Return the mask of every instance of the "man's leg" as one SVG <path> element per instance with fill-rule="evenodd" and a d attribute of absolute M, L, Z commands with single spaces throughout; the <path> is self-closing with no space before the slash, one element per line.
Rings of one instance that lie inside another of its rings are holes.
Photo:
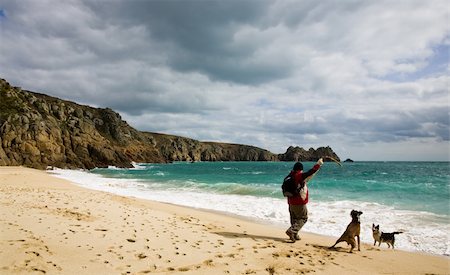
<path fill-rule="evenodd" d="M 298 218 L 296 215 L 297 214 L 296 207 L 298 206 L 294 205 L 289 205 L 289 214 L 291 225 L 286 232 L 286 236 L 287 234 L 289 238 L 294 244 L 297 239 L 296 237 L 297 235 L 293 230 Z"/>
<path fill-rule="evenodd" d="M 290 237 L 291 241 L 296 242 L 294 241 L 299 240 L 298 233 L 307 221 L 308 218 L 306 205 L 289 205 L 289 209 L 290 215 L 291 226 L 286 232 L 286 234 Z"/>
<path fill-rule="evenodd" d="M 308 215 L 307 206 L 305 205 L 290 205 L 289 208 L 291 219 L 291 227 L 287 230 L 294 235 L 294 238 L 306 223 L 308 219 Z"/>

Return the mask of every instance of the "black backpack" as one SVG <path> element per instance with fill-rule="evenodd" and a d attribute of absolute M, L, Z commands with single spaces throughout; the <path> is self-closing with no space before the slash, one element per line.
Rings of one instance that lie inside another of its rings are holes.
<path fill-rule="evenodd" d="M 296 184 L 295 181 L 294 175 L 295 174 L 291 173 L 285 177 L 282 184 L 282 191 L 284 196 L 287 197 L 292 197 L 299 196 L 299 189 Z"/>

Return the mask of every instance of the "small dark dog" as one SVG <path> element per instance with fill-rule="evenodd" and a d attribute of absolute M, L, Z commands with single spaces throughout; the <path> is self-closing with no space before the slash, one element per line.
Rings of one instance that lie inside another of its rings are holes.
<path fill-rule="evenodd" d="M 351 245 L 351 247 L 349 253 L 352 253 L 352 251 L 355 247 L 356 246 L 355 237 L 357 238 L 358 250 L 359 252 L 360 250 L 360 216 L 364 213 L 356 210 L 352 210 L 350 214 L 352 218 L 352 220 L 342 235 L 331 248 L 333 248 L 339 243 L 344 241 Z"/>
<path fill-rule="evenodd" d="M 400 234 L 404 232 L 398 231 L 390 233 L 384 233 L 380 231 L 379 226 L 380 225 L 375 226 L 373 223 L 372 227 L 374 242 L 374 246 L 378 240 L 379 246 L 380 246 L 382 242 L 388 243 L 387 244 L 389 248 L 390 248 L 392 244 L 392 249 L 394 249 L 395 238 L 395 234 Z"/>

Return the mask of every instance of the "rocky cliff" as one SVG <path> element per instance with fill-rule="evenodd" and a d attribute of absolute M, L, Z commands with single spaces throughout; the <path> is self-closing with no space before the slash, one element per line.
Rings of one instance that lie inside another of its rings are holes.
<path fill-rule="evenodd" d="M 104 167 L 110 165 L 121 167 L 130 167 L 132 162 L 149 162 L 194 161 L 270 161 L 315 160 L 322 155 L 337 157 L 329 147 L 324 148 L 304 150 L 298 147 L 290 147 L 285 154 L 277 155 L 263 149 L 246 145 L 208 142 L 202 142 L 188 138 L 155 133 L 141 132 L 133 128 L 120 118 L 119 114 L 108 108 L 95 108 L 78 104 L 41 94 L 23 90 L 17 87 L 12 87 L 5 79 L 0 79 L 0 165 L 22 165 L 38 168 L 53 166 L 64 168 L 85 168 Z"/>
<path fill-rule="evenodd" d="M 160 153 L 168 161 L 277 161 L 278 159 L 276 155 L 266 150 L 252 146 L 245 145 L 209 142 L 201 142 L 193 139 L 177 136 L 153 133 L 144 133 L 148 136 L 154 139 Z"/>

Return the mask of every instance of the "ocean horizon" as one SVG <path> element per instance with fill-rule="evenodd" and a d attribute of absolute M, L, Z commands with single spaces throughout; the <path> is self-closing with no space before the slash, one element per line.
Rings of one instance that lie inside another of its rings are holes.
<path fill-rule="evenodd" d="M 379 225 L 382 232 L 404 231 L 401 235 L 396 235 L 396 249 L 450 256 L 449 242 L 450 222 L 449 187 L 450 183 L 449 162 L 405 161 L 358 161 L 343 163 L 342 167 L 327 161 L 310 182 L 309 220 L 302 230 L 307 232 L 337 237 L 341 235 L 350 221 L 350 210 L 355 209 L 362 211 L 361 222 L 361 241 L 373 244 L 372 231 L 372 224 Z M 135 163 L 134 168 L 126 169 L 114 167 L 98 168 L 89 171 L 56 169 L 50 172 L 57 176 L 71 181 L 84 187 L 128 196 L 220 212 L 231 215 L 237 215 L 260 222 L 276 225 L 282 230 L 289 226 L 289 217 L 287 203 L 281 192 L 281 182 L 291 169 L 294 162 L 176 162 L 168 164 Z M 305 169 L 311 168 L 315 162 L 304 162 Z M 382 247 L 388 246 L 383 242 Z"/>

